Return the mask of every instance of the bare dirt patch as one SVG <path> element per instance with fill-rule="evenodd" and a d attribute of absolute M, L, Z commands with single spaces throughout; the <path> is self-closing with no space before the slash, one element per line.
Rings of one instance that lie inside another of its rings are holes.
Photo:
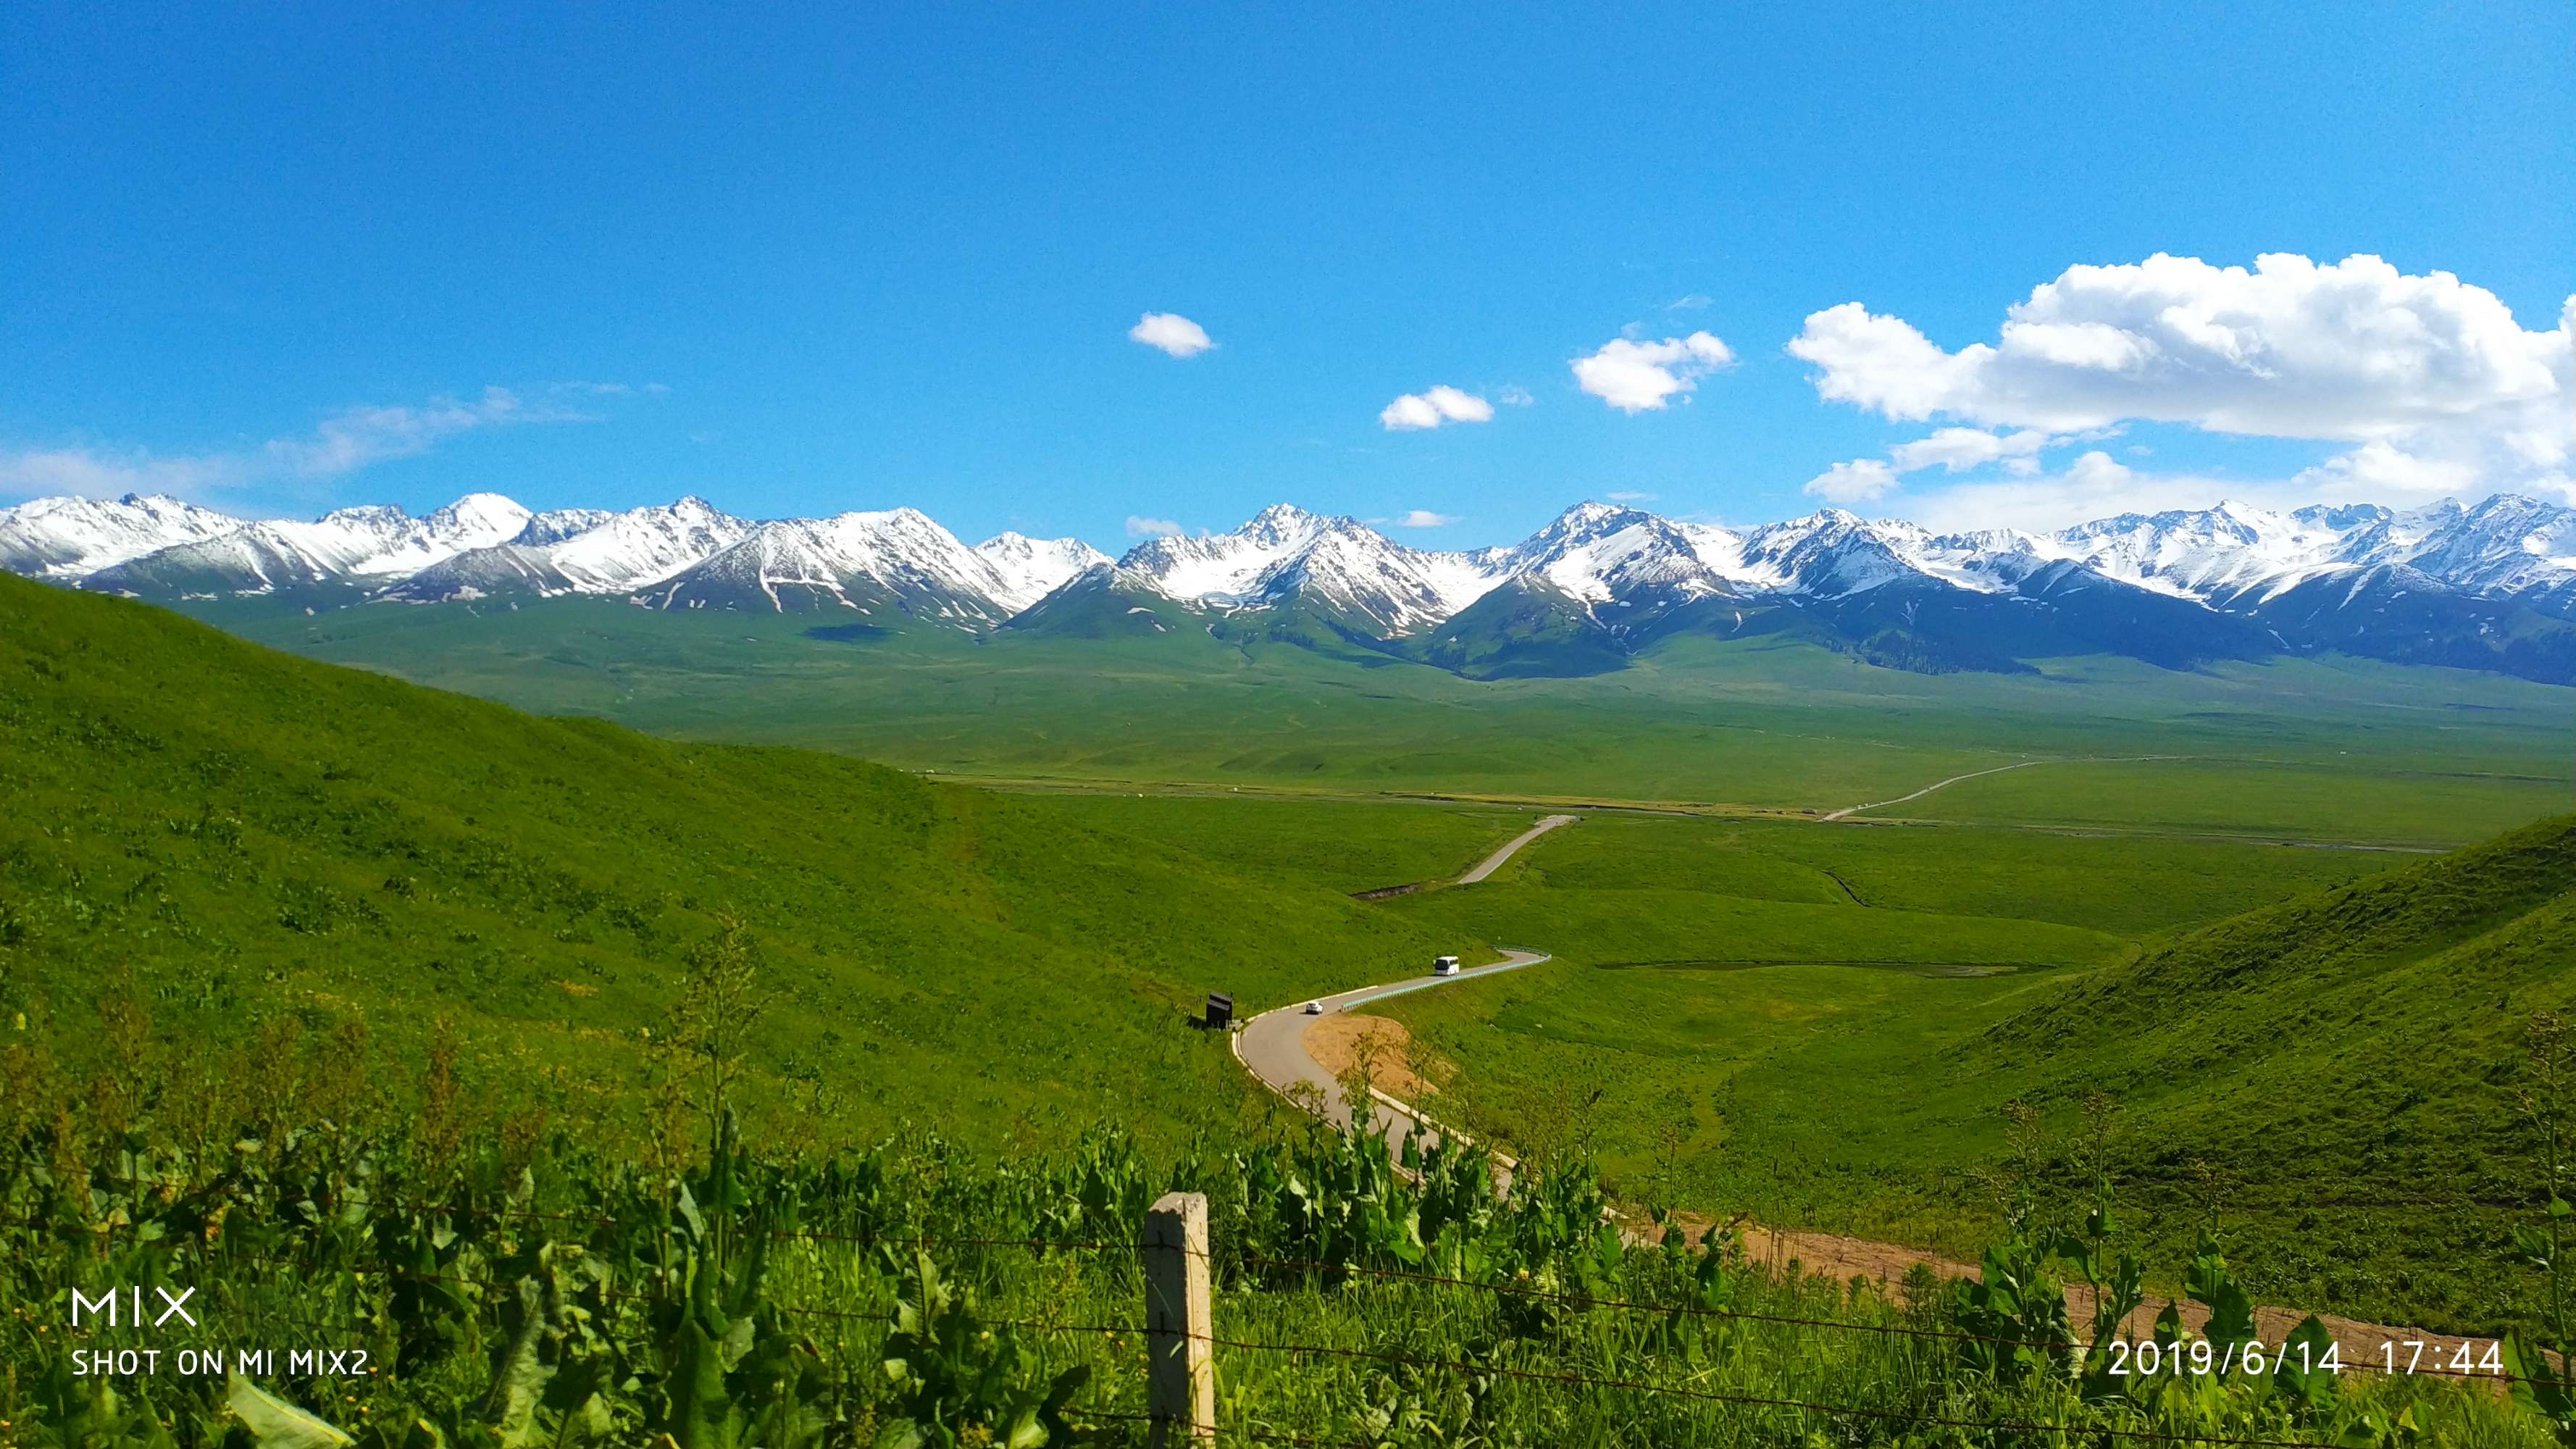
<path fill-rule="evenodd" d="M 1447 1062 L 1416 1050 L 1404 1025 L 1391 1019 L 1347 1013 L 1337 1013 L 1320 1017 L 1307 1027 L 1302 1043 L 1317 1063 L 1337 1081 L 1350 1077 L 1366 1062 L 1374 1088 L 1410 1102 L 1438 1096 L 1439 1084 L 1455 1072 Z"/>
<path fill-rule="evenodd" d="M 1779 1272 L 1794 1264 L 1800 1272 L 1848 1282 L 1855 1277 L 1869 1280 L 1882 1298 L 1900 1304 L 1905 1301 L 1904 1278 L 1918 1262 L 1943 1278 L 1978 1278 L 1980 1267 L 1917 1249 L 1825 1233 L 1779 1230 L 1740 1220 L 1738 1229 L 1747 1258 Z M 2369 1323 L 2333 1314 L 2318 1314 L 2321 1325 L 2340 1347 L 2346 1367 L 2360 1371 L 2393 1364 L 2401 1372 L 2411 1364 L 2431 1373 L 2457 1372 L 2450 1366 L 2484 1361 L 2495 1341 Z M 2257 1307 L 2254 1315 L 2260 1340 L 2270 1347 L 2283 1343 L 2307 1314 L 2291 1308 Z M 2171 1297 L 2155 1294 L 2122 1325 L 2121 1335 L 2134 1341 L 2153 1338 L 2155 1320 Z M 2080 1329 L 2090 1323 L 2094 1309 L 2093 1294 L 2086 1284 L 2072 1283 L 2066 1293 L 2070 1316 Z M 1660 1232 L 1640 1214 L 1622 1214 L 1622 1225 L 1636 1242 L 1653 1242 Z M 2210 1313 L 2203 1305 L 2185 1300 L 2177 1305 L 2185 1327 L 2196 1333 L 2204 1330 Z M 1712 1223 L 1707 1217 L 1684 1213 L 1673 1217 L 1694 1244 Z"/>

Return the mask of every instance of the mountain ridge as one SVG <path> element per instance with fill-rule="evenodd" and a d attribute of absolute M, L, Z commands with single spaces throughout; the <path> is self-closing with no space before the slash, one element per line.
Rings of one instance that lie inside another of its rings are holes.
<path fill-rule="evenodd" d="M 2202 509 L 2116 515 L 2045 533 L 2005 528 L 1944 532 L 1836 509 L 1735 529 L 1587 499 L 1515 543 L 1462 551 L 1415 549 L 1358 520 L 1277 503 L 1230 532 L 1144 539 L 1116 560 L 1080 541 L 1005 533 L 971 546 L 915 508 L 760 521 L 734 517 L 697 498 L 636 509 L 533 512 L 498 494 L 473 494 L 419 519 L 388 505 L 340 509 L 313 521 L 241 521 L 172 498 L 44 499 L 0 510 L 0 568 L 63 584 L 169 602 L 253 596 L 318 607 L 597 595 L 658 609 L 837 611 L 967 631 L 1171 633 L 1188 616 L 1213 633 L 1355 647 L 1469 672 L 1597 672 L 1677 631 L 1736 633 L 1795 628 L 1861 656 L 1918 670 L 2025 668 L 2028 659 L 2105 651 L 2177 668 L 2225 658 L 2334 651 L 2576 683 L 2576 510 L 2513 495 L 2399 511 L 2372 504 L 2318 505 L 2283 512 L 2227 501 Z M 1508 585 L 1510 602 L 1476 608 Z"/>

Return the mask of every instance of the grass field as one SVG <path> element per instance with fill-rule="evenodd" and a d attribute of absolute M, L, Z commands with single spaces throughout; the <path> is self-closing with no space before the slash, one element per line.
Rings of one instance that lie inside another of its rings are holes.
<path fill-rule="evenodd" d="M 1033 791 L 1066 817 L 1164 845 L 1253 878 L 1280 879 L 1351 892 L 1457 877 L 1528 826 L 1532 817 L 1526 809 L 1496 806 L 1183 792 L 1110 792 L 1094 788 Z"/>

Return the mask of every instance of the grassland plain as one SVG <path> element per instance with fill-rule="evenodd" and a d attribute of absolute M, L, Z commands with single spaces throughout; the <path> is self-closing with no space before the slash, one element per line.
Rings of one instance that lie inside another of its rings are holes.
<path fill-rule="evenodd" d="M 1587 678 L 1480 682 L 1356 651 L 1322 652 L 1184 633 L 1118 641 L 986 635 L 752 614 L 659 614 L 616 603 L 565 600 L 517 608 L 368 606 L 309 617 L 241 604 L 207 605 L 208 617 L 275 646 L 553 713 L 590 713 L 670 737 L 805 745 L 982 779 L 1118 785 L 1169 783 L 1351 795 L 1401 792 L 1820 812 L 1904 794 L 1937 779 L 2030 757 L 2173 755 L 2142 788 L 2096 792 L 2087 765 L 2024 770 L 1929 809 L 2012 801 L 2012 822 L 2427 844 L 2463 844 L 2532 819 L 2568 799 L 2567 691 L 2481 674 L 2324 659 L 2178 673 L 2111 658 L 2054 660 L 2033 675 L 1912 675 L 1788 641 L 1672 640 L 1619 672 Z"/>
<path fill-rule="evenodd" d="M 1633 819 L 1559 833 L 1489 886 L 1403 898 L 1387 908 L 1447 933 L 1516 941 L 1544 921 L 1558 962 L 1465 992 L 1425 993 L 1386 1005 L 1420 1045 L 1460 1068 L 1441 1107 L 1501 1140 L 1543 1150 L 1574 1140 L 1596 1148 L 1625 1191 L 1963 1252 L 1995 1228 L 1998 1177 L 2018 1152 L 2063 1160 L 2080 1134 L 2088 1092 L 2117 1104 L 2108 1150 L 2159 1257 L 2217 1222 L 2267 1299 L 2469 1332 L 2520 1320 L 2528 1308 L 2508 1229 L 2538 1201 L 2532 1145 L 2517 1099 L 2525 1022 L 2576 1000 L 2576 820 L 2564 819 L 2433 860 L 2210 842 L 1985 835 L 2046 851 L 1943 888 L 1926 871 L 1977 854 L 1952 844 L 1979 831 L 1869 830 Z M 1631 890 L 1602 875 L 1611 860 L 1663 861 L 1700 891 Z M 1796 900 L 1807 885 L 1787 862 L 1830 871 L 1851 893 L 1841 904 Z M 2015 1142 L 2005 1107 L 2032 1107 L 2040 1140 Z M 2189 930 L 2220 908 L 2281 894 L 2289 898 Z M 1910 858 L 1902 842 L 1937 838 L 1954 848 Z"/>
<path fill-rule="evenodd" d="M 529 1111 L 614 1125 L 687 953 L 731 914 L 747 924 L 790 1003 L 751 1061 L 771 1103 L 816 1127 L 862 1132 L 925 1116 L 968 1140 L 1060 1140 L 1105 1119 L 1165 1137 L 1224 1122 L 1251 1099 L 1222 1044 L 1179 1025 L 1218 975 L 1251 1006 L 1407 970 L 1434 949 L 1424 929 L 1307 880 L 1244 877 L 1146 837 L 1093 829 L 1036 800 L 954 787 L 828 753 L 664 742 L 593 720 L 555 720 L 259 649 L 157 609 L 0 578 L 0 1010 L 0 1036 L 48 1043 L 76 1084 L 98 1065 L 97 1000 L 129 989 L 212 1045 L 286 1026 L 325 1033 L 355 1019 L 415 1049 L 437 1017 L 456 1020 L 494 1091 L 523 1095 Z"/>
<path fill-rule="evenodd" d="M 1350 892 L 1457 877 L 1528 826 L 1532 816 L 1527 808 L 1405 800 L 1326 799 L 1258 793 L 1204 793 L 1166 789 L 1126 792 L 1077 787 L 1039 791 L 1058 812 L 1098 828 L 1153 841 L 1250 877 L 1283 879 Z"/>

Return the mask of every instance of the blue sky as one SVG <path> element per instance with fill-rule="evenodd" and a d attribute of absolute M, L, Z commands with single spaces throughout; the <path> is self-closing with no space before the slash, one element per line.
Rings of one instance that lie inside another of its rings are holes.
<path fill-rule="evenodd" d="M 1454 517 L 1403 536 L 1430 545 L 1507 539 L 1583 497 L 1640 493 L 1671 514 L 1750 522 L 1841 501 L 1868 511 L 2020 521 L 2235 492 L 2267 499 L 2566 489 L 2572 383 L 2560 317 L 2576 279 L 2576 12 L 2563 0 L 2298 6 L 1621 7 L 1583 22 L 1549 9 L 786 7 L 188 7 L 31 3 L 0 19 L 0 498 L 139 482 L 244 513 L 504 491 L 533 506 L 633 506 L 693 492 L 749 516 L 916 504 L 971 539 L 1007 527 L 1122 546 L 1132 518 L 1220 528 L 1277 499 L 1369 518 Z M 2162 252 L 2208 268 L 2095 276 L 1991 367 L 1943 360 L 1999 336 L 2009 308 L 2077 265 L 2133 267 Z M 1626 336 L 1691 389 L 1655 398 L 1581 388 L 1572 363 Z M 1888 451 L 1950 427 L 2022 442 L 1973 467 L 1892 468 Z M 1436 384 L 1486 402 L 1491 419 L 1390 431 L 1381 411 Z M 2264 355 L 2216 377 L 2183 315 L 2207 307 Z M 1181 359 L 1128 338 L 1146 312 L 1189 317 L 1216 346 Z M 2385 258 L 2386 272 L 2225 274 L 2267 255 Z M 1847 302 L 1870 314 L 1836 330 L 1808 319 Z"/>

